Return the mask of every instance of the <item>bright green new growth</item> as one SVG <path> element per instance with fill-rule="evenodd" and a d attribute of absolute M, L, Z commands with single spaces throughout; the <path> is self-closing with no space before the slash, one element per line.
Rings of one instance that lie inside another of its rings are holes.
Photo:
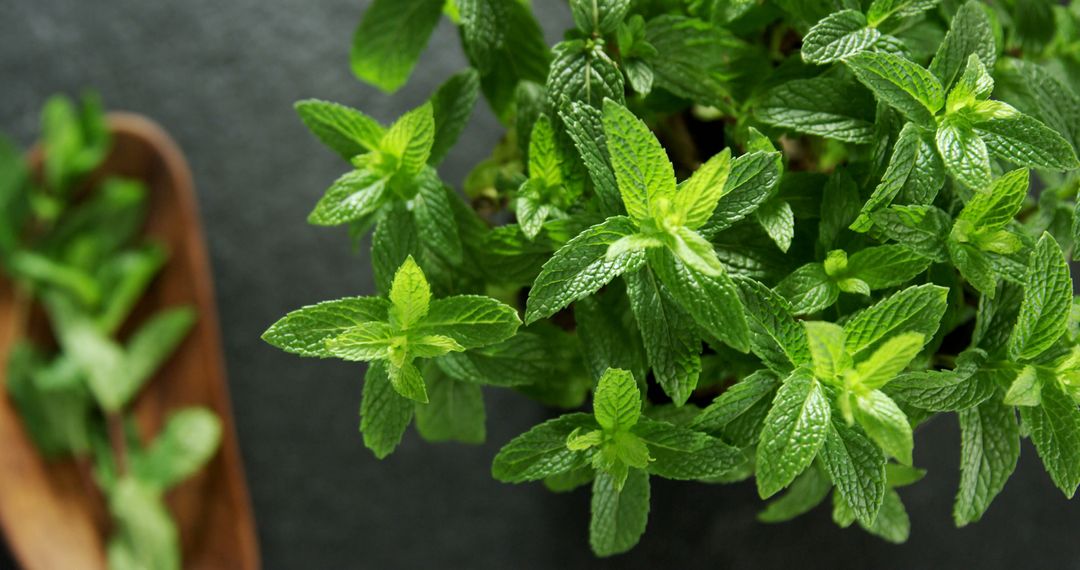
<path fill-rule="evenodd" d="M 1077 198 L 1080 134 L 1080 83 L 1075 76 L 1078 11 L 1055 3 L 906 0 L 859 2 L 632 2 L 628 0 L 570 0 L 574 28 L 549 50 L 526 2 L 515 0 L 377 0 L 359 26 L 351 63 L 358 76 L 389 92 L 403 85 L 442 12 L 458 27 L 470 68 L 450 78 L 429 101 L 386 128 L 358 111 L 312 99 L 296 105 L 304 124 L 354 168 L 329 189 L 310 220 L 321 225 L 348 224 L 355 240 L 370 230 L 375 288 L 387 296 L 333 300 L 291 313 L 266 333 L 267 341 L 297 355 L 369 361 L 360 416 L 365 443 L 381 458 L 393 450 L 415 414 L 423 438 L 479 443 L 485 436 L 481 384 L 514 389 L 563 412 L 505 444 L 491 465 L 494 478 L 511 483 L 540 481 L 557 493 L 592 483 L 591 547 L 599 556 L 625 552 L 645 530 L 652 477 L 720 483 L 754 478 L 761 497 L 774 497 L 759 517 L 768 523 L 787 520 L 830 500 L 833 520 L 899 543 L 907 539 L 911 526 L 898 490 L 925 474 L 914 465 L 915 427 L 937 414 L 955 414 L 961 426 L 961 474 L 952 514 L 957 526 L 976 522 L 1015 469 L 1022 436 L 1031 439 L 1051 479 L 1069 497 L 1080 485 L 1080 350 L 1069 262 L 1080 237 Z M 482 95 L 509 132 L 464 182 L 464 200 L 441 181 L 436 170 Z M 489 310 L 499 326 L 467 336 L 443 319 L 456 298 Z M 592 392 L 592 415 L 579 411 Z"/>
<path fill-rule="evenodd" d="M 10 325 L 19 337 L 27 335 L 26 322 L 17 322 L 16 314 L 29 315 L 36 304 L 44 308 L 57 348 L 20 337 L 11 349 L 4 382 L 32 440 L 46 458 L 72 457 L 93 467 L 93 479 L 106 503 L 112 530 L 107 542 L 108 567 L 180 569 L 182 560 L 179 532 L 163 498 L 166 492 L 201 470 L 217 452 L 222 436 L 221 421 L 208 409 L 192 408 L 171 411 L 162 429 L 150 439 L 138 432 L 131 406 L 140 392 L 180 346 L 194 326 L 197 314 L 190 306 L 167 309 L 135 322 L 132 312 L 168 259 L 163 245 L 145 241 L 143 234 L 150 189 L 139 180 L 91 177 L 111 150 L 111 138 L 100 103 L 94 95 L 85 97 L 79 109 L 66 97 L 56 96 L 47 101 L 42 113 L 42 176 L 32 174 L 26 160 L 14 146 L 0 137 L 0 269 L 18 291 Z"/>

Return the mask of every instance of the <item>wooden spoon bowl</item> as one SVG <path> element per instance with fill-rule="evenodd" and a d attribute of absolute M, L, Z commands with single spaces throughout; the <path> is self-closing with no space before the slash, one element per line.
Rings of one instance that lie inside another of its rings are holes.
<path fill-rule="evenodd" d="M 253 570 L 259 567 L 257 539 L 230 405 L 209 263 L 199 221 L 191 173 L 178 147 L 159 126 L 138 115 L 118 113 L 107 117 L 114 141 L 110 154 L 90 181 L 116 175 L 143 181 L 150 192 L 145 236 L 168 247 L 169 261 L 136 307 L 121 336 L 150 315 L 168 307 L 193 306 L 199 320 L 187 338 L 135 400 L 133 408 L 141 436 L 146 442 L 160 429 L 169 414 L 187 406 L 204 406 L 220 416 L 223 429 L 221 448 L 205 469 L 168 493 L 167 502 L 179 525 L 184 568 Z M 13 287 L 0 276 L 0 526 L 16 559 L 26 570 L 105 569 L 104 542 L 110 529 L 101 496 L 89 481 L 86 465 L 69 459 L 47 462 L 39 455 L 6 391 L 6 366 L 12 345 L 22 333 L 40 341 L 49 342 L 48 322 L 39 308 L 18 304 Z M 31 164 L 40 164 L 40 153 L 31 153 Z"/>

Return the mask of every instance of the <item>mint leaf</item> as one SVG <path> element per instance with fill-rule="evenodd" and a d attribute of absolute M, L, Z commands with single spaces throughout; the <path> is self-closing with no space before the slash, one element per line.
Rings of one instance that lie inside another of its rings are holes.
<path fill-rule="evenodd" d="M 296 102 L 294 107 L 301 119 L 317 138 L 347 161 L 356 156 L 379 148 L 379 143 L 386 130 L 375 120 L 360 112 L 340 104 L 312 99 Z"/>
<path fill-rule="evenodd" d="M 892 206 L 885 209 L 873 212 L 871 216 L 874 228 L 879 231 L 886 237 L 895 241 L 917 253 L 936 261 L 945 261 L 948 257 L 945 240 L 952 226 L 952 221 L 948 214 L 937 208 L 930 206 Z"/>
<path fill-rule="evenodd" d="M 696 431 L 665 422 L 643 418 L 633 429 L 633 434 L 647 445 L 651 460 L 647 467 L 648 473 L 669 479 L 684 480 L 710 479 L 723 476 L 745 465 L 746 457 L 740 449 L 731 446 L 718 439 Z"/>
<path fill-rule="evenodd" d="M 790 247 L 795 233 L 795 222 L 794 213 L 790 204 L 785 200 L 774 198 L 763 203 L 754 213 L 756 219 L 781 251 L 786 253 Z"/>
<path fill-rule="evenodd" d="M 629 251 L 609 260 L 607 255 L 609 246 L 623 237 L 637 233 L 637 229 L 629 218 L 618 215 L 587 229 L 560 248 L 544 265 L 529 294 L 525 316 L 526 324 L 551 316 L 574 301 L 592 294 L 616 277 L 626 272 L 634 271 L 644 264 L 645 256 L 643 251 Z"/>
<path fill-rule="evenodd" d="M 631 373 L 625 370 L 615 369 L 608 369 L 600 378 L 594 394 L 594 414 L 597 422 L 605 430 L 625 431 L 634 426 L 641 415 L 641 394 L 636 381 Z"/>
<path fill-rule="evenodd" d="M 339 177 L 326 192 L 307 219 L 309 223 L 322 226 L 338 225 L 363 219 L 378 210 L 385 202 L 388 196 L 388 179 L 382 175 L 366 168 L 354 170 Z"/>
<path fill-rule="evenodd" d="M 842 327 L 834 323 L 818 321 L 804 321 L 813 367 L 813 372 L 817 378 L 827 381 L 835 381 L 839 379 L 840 375 L 851 368 L 851 359 L 845 349 L 845 334 Z"/>
<path fill-rule="evenodd" d="M 805 315 L 814 313 L 833 305 L 839 296 L 840 289 L 825 271 L 821 263 L 810 263 L 800 267 L 783 279 L 775 288 L 775 292 L 785 298 L 791 305 L 791 313 L 795 315 Z"/>
<path fill-rule="evenodd" d="M 579 30 L 586 33 L 607 34 L 614 32 L 629 10 L 631 4 L 630 0 L 572 0 L 571 5 L 571 10 L 574 21 Z"/>
<path fill-rule="evenodd" d="M 603 108 L 603 123 L 612 165 L 622 199 L 629 216 L 635 220 L 642 220 L 661 217 L 675 199 L 676 186 L 673 168 L 664 150 L 645 124 L 626 108 L 611 101 L 606 101 Z M 667 201 L 667 206 L 661 205 L 661 201 Z"/>
<path fill-rule="evenodd" d="M 853 82 L 824 77 L 809 79 L 798 79 L 786 82 L 768 91 L 754 111 L 756 118 L 769 125 L 798 132 L 856 144 L 865 144 L 874 141 L 874 108 L 872 100 L 863 89 Z"/>
<path fill-rule="evenodd" d="M 894 336 L 886 341 L 864 361 L 858 363 L 854 371 L 854 379 L 860 386 L 870 389 L 877 389 L 883 387 L 903 371 L 920 352 L 927 339 L 923 334 L 916 332 L 908 332 Z"/>
<path fill-rule="evenodd" d="M 728 95 L 730 83 L 725 79 L 738 71 L 731 68 L 739 65 L 740 61 L 756 61 L 747 45 L 724 29 L 709 22 L 676 14 L 663 14 L 648 20 L 645 31 L 645 41 L 654 48 L 645 61 L 653 72 L 655 86 L 685 99 L 723 108 L 731 102 Z"/>
<path fill-rule="evenodd" d="M 542 382 L 548 379 L 551 373 L 551 360 L 555 355 L 546 341 L 538 335 L 526 332 L 520 332 L 503 341 L 463 352 L 451 352 L 437 359 L 436 363 L 443 372 L 457 380 L 464 382 L 498 386 L 520 386 Z"/>
<path fill-rule="evenodd" d="M 718 201 L 725 193 L 727 180 L 731 171 L 731 153 L 729 148 L 713 156 L 687 179 L 678 186 L 673 198 L 673 206 L 682 218 L 681 223 L 690 229 L 697 229 L 708 221 L 716 207 Z"/>
<path fill-rule="evenodd" d="M 673 301 L 667 291 L 662 289 L 654 272 L 647 267 L 626 275 L 627 287 L 631 308 L 638 323 L 648 360 L 657 382 L 676 405 L 684 404 L 696 386 L 701 369 L 700 355 L 701 341 L 693 326 L 693 319 Z"/>
<path fill-rule="evenodd" d="M 1068 317 L 1072 303 L 1072 283 L 1062 250 L 1052 236 L 1045 232 L 1040 238 L 1030 256 L 1027 273 L 1024 284 L 1024 295 L 1018 318 L 1009 343 L 1009 356 L 1016 360 L 1029 360 L 1039 355 L 1056 342 L 1066 331 Z"/>
<path fill-rule="evenodd" d="M 519 327 L 521 322 L 514 308 L 488 297 L 469 295 L 460 295 L 433 300 L 427 314 L 414 330 L 419 333 L 438 335 L 449 337 L 466 349 L 470 349 L 498 343 L 512 337 Z"/>
<path fill-rule="evenodd" d="M 736 349 L 744 352 L 749 350 L 749 329 L 737 288 L 734 283 L 727 275 L 709 276 L 689 268 L 673 256 L 670 251 L 657 249 L 648 251 L 649 265 L 678 304 L 706 331 Z"/>
<path fill-rule="evenodd" d="M 724 429 L 740 418 L 746 416 L 756 406 L 761 403 L 771 403 L 773 393 L 780 384 L 780 379 L 769 370 L 760 370 L 750 375 L 728 388 L 721 394 L 692 421 L 689 427 L 720 437 L 727 439 L 730 434 Z M 747 442 L 728 440 L 742 448 Z"/>
<path fill-rule="evenodd" d="M 937 128 L 936 145 L 942 157 L 945 166 L 950 175 L 963 185 L 978 191 L 985 189 L 991 182 L 991 172 L 988 145 L 966 121 L 948 114 Z"/>
<path fill-rule="evenodd" d="M 751 351 L 760 358 L 773 370 L 786 373 L 796 367 L 810 362 L 810 355 L 804 328 L 792 317 L 789 304 L 783 299 L 758 282 L 750 279 L 736 277 L 734 279 L 739 288 L 746 311 L 751 334 Z"/>
<path fill-rule="evenodd" d="M 911 120 L 923 124 L 931 123 L 933 116 L 944 106 L 945 94 L 941 84 L 929 71 L 915 63 L 902 57 L 886 53 L 873 53 L 865 52 L 844 60 L 858 80 L 870 89 L 879 100 L 898 110 Z"/>
<path fill-rule="evenodd" d="M 997 52 L 994 33 L 990 20 L 979 1 L 970 0 L 958 10 L 953 18 L 949 31 L 939 47 L 930 67 L 931 72 L 947 89 L 951 86 L 967 62 L 971 54 L 976 54 L 981 62 L 989 69 L 993 69 Z"/>
<path fill-rule="evenodd" d="M 440 0 L 375 0 L 366 12 L 354 35 L 350 57 L 353 73 L 359 78 L 387 92 L 394 92 L 406 82 L 441 15 L 444 2 Z"/>
<path fill-rule="evenodd" d="M 456 194 L 442 183 L 433 169 L 427 167 L 416 180 L 417 193 L 412 202 L 412 207 L 417 235 L 421 243 L 429 250 L 436 253 L 453 265 L 461 264 L 463 257 L 463 246 L 453 211 L 452 200 L 458 200 Z"/>
<path fill-rule="evenodd" d="M 913 444 L 912 430 L 907 418 L 893 400 L 879 390 L 873 390 L 866 394 L 857 396 L 855 400 L 854 416 L 869 437 L 889 455 L 895 458 L 904 465 L 911 465 Z"/>
<path fill-rule="evenodd" d="M 332 356 L 326 348 L 326 340 L 338 336 L 346 331 L 363 323 L 386 320 L 389 303 L 384 299 L 372 297 L 354 297 L 332 301 L 328 301 L 292 311 L 269 328 L 261 337 L 264 341 L 285 351 L 303 356 L 326 358 Z"/>
<path fill-rule="evenodd" d="M 390 321 L 402 329 L 406 329 L 420 321 L 428 312 L 431 299 L 431 289 L 423 272 L 410 255 L 397 271 L 393 280 L 388 297 L 392 305 L 389 312 Z"/>
<path fill-rule="evenodd" d="M 1008 173 L 995 180 L 987 192 L 977 193 L 971 198 L 957 217 L 957 222 L 969 224 L 972 229 L 986 232 L 1005 228 L 1021 210 L 1030 185 L 1028 169 L 1019 169 Z"/>
<path fill-rule="evenodd" d="M 576 429 L 584 431 L 598 429 L 598 425 L 590 415 L 582 413 L 573 413 L 558 417 L 540 424 L 513 439 L 502 448 L 494 459 L 492 466 L 492 476 L 497 480 L 509 483 L 517 483 L 542 479 L 555 474 L 564 473 L 586 464 L 587 459 L 584 453 L 572 451 L 567 448 L 567 439 Z"/>
<path fill-rule="evenodd" d="M 885 457 L 877 446 L 859 430 L 835 421 L 828 424 L 826 437 L 820 456 L 824 465 L 832 480 L 843 503 L 862 524 L 871 526 L 876 518 L 884 500 L 886 488 Z"/>
<path fill-rule="evenodd" d="M 993 400 L 989 400 L 979 405 L 963 410 L 958 415 L 961 431 L 961 459 L 960 464 L 961 476 L 953 511 L 953 517 L 957 526 L 964 526 L 980 519 L 1015 470 L 1020 453 L 1019 431 L 1015 414 L 1012 408 Z"/>
<path fill-rule="evenodd" d="M 417 405 L 415 410 L 417 430 L 424 439 L 434 442 L 445 441 L 456 441 L 475 444 L 483 443 L 486 437 L 484 400 L 479 385 L 459 381 L 430 368 L 425 375 L 426 383 L 426 391 L 429 401 L 428 405 Z"/>
<path fill-rule="evenodd" d="M 755 151 L 744 154 L 733 161 L 730 173 L 726 180 L 723 192 L 709 220 L 699 231 L 704 238 L 711 239 L 719 232 L 732 226 L 753 212 L 773 195 L 781 173 L 779 162 L 780 153 L 774 152 Z"/>
<path fill-rule="evenodd" d="M 455 144 L 470 118 L 479 94 L 480 80 L 477 71 L 473 69 L 467 69 L 452 76 L 435 92 L 431 99 L 435 130 L 434 139 L 428 161 L 431 165 L 439 164 Z"/>
<path fill-rule="evenodd" d="M 847 334 L 847 350 L 857 361 L 876 350 L 887 339 L 906 332 L 917 332 L 930 339 L 935 334 L 946 308 L 948 289 L 930 284 L 908 287 L 855 315 L 844 327 Z"/>
<path fill-rule="evenodd" d="M 384 458 L 394 451 L 401 439 L 413 416 L 414 405 L 412 401 L 399 394 L 390 383 L 389 366 L 384 360 L 371 362 L 365 375 L 360 414 L 361 421 L 360 430 L 363 435 L 364 444 L 380 459 Z"/>
<path fill-rule="evenodd" d="M 594 553 L 598 556 L 609 556 L 627 551 L 636 544 L 645 530 L 649 510 L 650 490 L 648 474 L 639 469 L 631 469 L 621 490 L 616 484 L 615 478 L 604 472 L 598 472 L 593 483 L 590 530 L 590 544 Z"/>
<path fill-rule="evenodd" d="M 874 0 L 867 11 L 867 19 L 871 26 L 877 26 L 891 18 L 903 19 L 917 16 L 937 6 L 941 0 Z"/>
<path fill-rule="evenodd" d="M 624 99 L 624 89 L 623 76 L 616 64 L 606 53 L 600 43 L 588 42 L 581 40 L 569 40 L 557 44 L 553 50 L 554 56 L 546 83 L 550 108 L 561 109 L 571 102 L 580 102 L 596 108 L 606 107 L 605 98 L 621 104 Z"/>
<path fill-rule="evenodd" d="M 623 291 L 612 291 L 603 295 L 582 299 L 575 303 L 574 312 L 577 334 L 582 346 L 583 357 L 593 378 L 598 378 L 609 368 L 620 368 L 633 371 L 637 378 L 644 379 L 647 367 L 640 334 L 637 330 L 627 299 Z"/>
<path fill-rule="evenodd" d="M 806 371 L 796 370 L 782 384 L 773 402 L 773 406 L 766 418 L 757 451 L 756 469 L 758 491 L 761 498 L 768 498 L 787 486 L 808 467 L 824 443 L 830 416 L 830 407 L 819 382 Z"/>
<path fill-rule="evenodd" d="M 1069 499 L 1073 496 L 1080 481 L 1080 433 L 1080 410 L 1070 396 L 1054 381 L 1043 386 L 1040 406 L 1019 408 L 1021 417 L 1039 456 L 1055 484 Z"/>
<path fill-rule="evenodd" d="M 607 150 L 606 136 L 604 132 L 602 114 L 598 109 L 579 102 L 573 102 L 559 109 L 559 116 L 565 126 L 567 133 L 573 141 L 589 174 L 603 212 L 610 216 L 626 214 Z"/>
<path fill-rule="evenodd" d="M 868 27 L 867 17 L 857 10 L 842 10 L 831 14 L 813 26 L 804 37 L 801 52 L 804 61 L 815 64 L 826 64 L 855 55 L 873 46 L 881 34 L 876 28 Z"/>
<path fill-rule="evenodd" d="M 784 495 L 770 502 L 765 509 L 760 512 L 757 517 L 759 521 L 769 523 L 785 522 L 809 511 L 824 501 L 833 486 L 827 475 L 820 468 L 813 467 L 803 472 L 792 484 Z"/>
<path fill-rule="evenodd" d="M 1058 133 L 1032 117 L 1014 111 L 1011 116 L 999 116 L 974 124 L 974 130 L 985 143 L 989 150 L 1002 159 L 1022 166 L 1062 170 L 1070 170 L 1080 167 L 1080 163 L 1071 144 Z"/>
<path fill-rule="evenodd" d="M 481 86 L 486 98 L 497 116 L 504 122 L 509 122 L 518 85 L 526 81 L 542 83 L 547 75 L 550 56 L 540 27 L 533 16 L 529 5 L 519 2 L 509 2 L 502 0 L 462 0 L 459 5 L 463 45 L 470 62 L 481 74 Z"/>
<path fill-rule="evenodd" d="M 1009 387 L 1003 399 L 1004 403 L 1011 406 L 1036 406 L 1040 404 L 1041 398 L 1041 389 L 1043 382 L 1043 375 L 1033 366 L 1029 365 L 1022 368 Z M 1054 381 L 1053 375 L 1048 375 L 1047 380 Z"/>
<path fill-rule="evenodd" d="M 209 409 L 192 407 L 180 410 L 169 415 L 164 425 L 146 450 L 134 456 L 131 467 L 134 475 L 140 482 L 159 490 L 168 490 L 203 468 L 219 448 L 222 430 L 221 421 Z"/>
<path fill-rule="evenodd" d="M 860 211 L 859 217 L 852 225 L 852 229 L 863 232 L 869 229 L 871 225 L 870 214 L 888 205 L 898 196 L 912 197 L 921 194 L 933 198 L 944 184 L 945 178 L 944 166 L 931 138 L 924 130 L 913 123 L 907 123 L 901 131 L 894 146 L 885 172 L 872 194 Z"/>
<path fill-rule="evenodd" d="M 417 174 L 424 168 L 430 158 L 435 136 L 435 122 L 432 102 L 428 102 L 406 113 L 390 126 L 380 143 L 380 148 L 382 152 L 396 159 L 395 170 L 407 175 Z"/>
<path fill-rule="evenodd" d="M 860 279 L 872 290 L 878 290 L 902 285 L 927 270 L 932 260 L 899 245 L 884 245 L 864 249 L 856 252 L 849 256 L 845 276 Z"/>
<path fill-rule="evenodd" d="M 899 495 L 894 489 L 887 489 L 881 506 L 873 524 L 869 526 L 859 523 L 865 530 L 894 544 L 901 544 L 907 541 L 910 531 L 910 521 Z"/>

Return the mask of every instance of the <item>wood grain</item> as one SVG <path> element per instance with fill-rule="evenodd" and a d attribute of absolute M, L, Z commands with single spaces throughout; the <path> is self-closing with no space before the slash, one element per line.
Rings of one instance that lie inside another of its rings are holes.
<path fill-rule="evenodd" d="M 205 469 L 170 492 L 166 501 L 178 520 L 185 568 L 254 570 L 260 567 L 254 521 L 246 487 L 230 405 L 209 263 L 198 217 L 192 176 L 178 147 L 155 123 L 135 115 L 118 113 L 108 116 L 115 142 L 108 158 L 91 180 L 117 175 L 142 180 L 150 190 L 146 235 L 167 246 L 171 258 L 120 332 L 122 338 L 152 313 L 165 308 L 186 305 L 195 306 L 199 319 L 194 329 L 133 404 L 140 435 L 146 442 L 158 431 L 169 413 L 192 404 L 210 408 L 223 420 L 223 446 Z M 94 570 L 104 567 L 103 541 L 109 531 L 101 496 L 88 484 L 86 467 L 71 460 L 46 463 L 35 450 L 5 390 L 6 364 L 22 309 L 15 301 L 11 285 L 0 278 L 0 380 L 0 452 L 0 525 L 17 560 L 28 570 L 71 568 Z M 48 324 L 39 310 L 33 309 L 28 317 L 28 335 L 40 340 L 49 340 Z"/>

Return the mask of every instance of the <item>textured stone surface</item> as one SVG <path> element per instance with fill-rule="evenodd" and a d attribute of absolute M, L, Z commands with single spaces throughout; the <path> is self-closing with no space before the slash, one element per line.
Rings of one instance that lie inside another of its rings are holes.
<path fill-rule="evenodd" d="M 1033 449 L 1025 443 L 1019 469 L 981 523 L 959 531 L 951 526 L 951 503 L 958 477 L 959 438 L 955 419 L 944 418 L 916 434 L 916 464 L 932 468 L 927 480 L 901 492 L 913 518 L 912 540 L 904 547 L 890 546 L 857 530 L 836 530 L 824 508 L 797 522 L 768 527 L 753 520 L 759 505 L 752 483 L 726 487 L 655 481 L 648 529 L 641 545 L 630 554 L 596 564 L 588 551 L 588 490 L 553 496 L 538 485 L 512 486 L 492 482 L 488 468 L 498 446 L 546 416 L 542 408 L 511 392 L 486 390 L 490 443 L 480 447 L 424 444 L 410 431 L 398 452 L 380 463 L 363 447 L 356 428 L 363 369 L 350 364 L 295 358 L 264 345 L 257 336 L 284 312 L 310 302 L 373 291 L 366 247 L 352 254 L 344 231 L 306 226 L 304 217 L 344 164 L 307 134 L 290 107 L 297 98 L 318 97 L 355 105 L 385 122 L 422 101 L 435 86 L 464 64 L 455 29 L 443 22 L 406 89 L 392 98 L 353 80 L 346 60 L 352 31 L 367 0 L 192 0 L 166 2 L 141 0 L 0 0 L 0 129 L 26 144 L 36 132 L 37 110 L 47 94 L 97 87 L 110 108 L 138 111 L 156 118 L 179 140 L 194 168 L 216 279 L 234 405 L 267 568 L 587 568 L 783 568 L 1024 567 L 1031 556 L 1039 567 L 1074 567 L 1080 559 L 1080 504 L 1066 502 L 1041 469 Z M 495 144 L 500 129 L 486 108 L 477 114 L 441 171 L 454 184 Z M 570 17 L 563 1 L 537 0 L 549 42 L 557 40 Z"/>

